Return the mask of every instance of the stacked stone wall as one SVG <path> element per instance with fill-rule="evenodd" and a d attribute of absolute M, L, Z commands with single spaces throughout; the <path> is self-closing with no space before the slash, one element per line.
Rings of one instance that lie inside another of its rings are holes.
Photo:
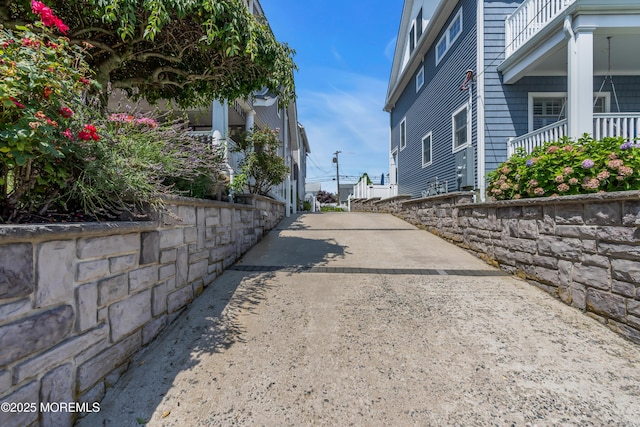
<path fill-rule="evenodd" d="M 357 201 L 351 205 L 352 211 L 383 212 L 391 213 L 413 224 L 424 228 L 476 253 L 488 262 L 528 280 L 567 303 L 585 312 L 631 340 L 640 343 L 640 192 L 633 191 L 580 196 L 518 200 L 489 203 L 474 203 L 474 193 L 455 193 L 427 198 L 400 201 L 394 200 Z"/>
<path fill-rule="evenodd" d="M 114 383 L 127 368 L 133 355 L 152 340 L 225 269 L 256 243 L 284 217 L 284 205 L 267 198 L 251 196 L 236 204 L 172 198 L 166 213 L 158 221 L 137 223 L 103 223 L 9 226 L 0 226 L 0 404 L 11 403 L 16 411 L 0 411 L 0 426 L 72 426 L 76 414 L 71 411 L 39 411 L 41 403 L 77 402 L 91 407 L 103 397 L 106 387 Z M 36 411 L 25 409 L 24 403 L 36 405 Z"/>

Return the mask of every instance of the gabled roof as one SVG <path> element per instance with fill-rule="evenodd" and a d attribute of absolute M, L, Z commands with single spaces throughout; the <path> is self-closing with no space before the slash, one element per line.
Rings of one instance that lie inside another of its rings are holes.
<path fill-rule="evenodd" d="M 391 111 L 406 86 L 410 83 L 413 76 L 428 50 L 436 41 L 438 35 L 447 22 L 449 17 L 458 4 L 460 0 L 405 0 L 397 40 L 384 110 Z M 409 58 L 404 55 L 408 48 L 408 41 L 413 19 L 414 10 L 417 5 L 435 1 L 439 2 L 431 16 L 423 16 L 423 19 L 428 19 L 428 23 Z"/>

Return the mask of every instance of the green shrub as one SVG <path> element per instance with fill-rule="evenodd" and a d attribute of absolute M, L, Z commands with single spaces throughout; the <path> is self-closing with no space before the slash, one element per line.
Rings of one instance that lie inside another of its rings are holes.
<path fill-rule="evenodd" d="M 343 208 L 335 206 L 322 206 L 321 208 L 321 212 L 345 212 L 345 210 Z"/>
<path fill-rule="evenodd" d="M 71 46 L 67 38 L 55 36 L 52 29 L 39 22 L 32 26 L 20 26 L 14 31 L 0 27 L 0 141 L 0 219 L 10 220 L 16 217 L 20 211 L 44 211 L 73 180 L 71 165 L 63 160 L 74 152 L 77 140 L 99 138 L 92 123 L 82 121 L 76 113 L 83 103 L 83 97 L 89 87 L 98 85 L 88 78 L 90 71 L 82 55 L 82 50 L 76 46 Z M 64 30 L 66 26 L 47 9 L 46 19 L 49 26 Z"/>
<path fill-rule="evenodd" d="M 278 137 L 279 129 L 272 130 L 268 129 L 252 129 L 251 133 L 246 133 L 237 138 L 236 146 L 231 149 L 243 155 L 239 170 L 231 185 L 235 193 L 241 193 L 247 190 L 252 194 L 266 195 L 272 187 L 281 183 L 285 180 L 290 171 L 283 157 L 277 154 L 278 148 L 282 145 Z"/>
<path fill-rule="evenodd" d="M 631 190 L 640 190 L 640 144 L 627 142 L 622 138 L 607 138 L 597 141 L 586 135 L 575 143 L 567 139 L 556 142 L 550 142 L 538 147 L 530 155 L 520 150 L 490 174 L 487 195 L 496 200 L 557 196 Z"/>
<path fill-rule="evenodd" d="M 84 211 L 97 212 L 109 216 L 117 216 L 126 211 L 130 213 L 141 213 L 147 208 L 160 209 L 163 197 L 174 194 L 188 196 L 211 196 L 214 192 L 202 187 L 215 186 L 220 175 L 223 156 L 221 149 L 213 147 L 190 137 L 184 124 L 181 120 L 163 122 L 149 116 L 122 114 L 112 114 L 106 119 L 94 119 L 102 138 L 83 145 L 77 152 L 83 156 L 77 160 L 80 165 L 73 185 L 67 195 L 66 204 L 75 203 L 80 205 Z"/>

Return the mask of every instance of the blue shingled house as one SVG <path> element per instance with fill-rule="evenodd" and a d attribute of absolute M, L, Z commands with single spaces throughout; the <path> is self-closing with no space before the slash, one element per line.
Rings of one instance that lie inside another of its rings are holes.
<path fill-rule="evenodd" d="M 485 189 L 486 174 L 494 169 L 518 147 L 529 149 L 544 142 L 566 136 L 576 139 L 586 133 L 595 137 L 618 136 L 633 139 L 640 134 L 640 0 L 405 0 L 396 46 L 385 107 L 390 114 L 390 178 L 398 193 L 417 197 L 465 189 Z"/>

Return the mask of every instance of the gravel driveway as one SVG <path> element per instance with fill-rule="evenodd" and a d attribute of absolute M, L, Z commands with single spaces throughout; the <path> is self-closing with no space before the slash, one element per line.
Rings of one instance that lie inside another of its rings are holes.
<path fill-rule="evenodd" d="M 284 221 L 236 265 L 219 277 L 192 306 L 135 360 L 131 369 L 108 392 L 99 412 L 81 420 L 79 426 L 282 426 L 324 425 L 329 426 L 557 426 L 640 426 L 640 346 L 630 343 L 592 319 L 521 280 L 496 270 L 464 251 L 390 215 L 360 213 L 305 214 Z"/>

